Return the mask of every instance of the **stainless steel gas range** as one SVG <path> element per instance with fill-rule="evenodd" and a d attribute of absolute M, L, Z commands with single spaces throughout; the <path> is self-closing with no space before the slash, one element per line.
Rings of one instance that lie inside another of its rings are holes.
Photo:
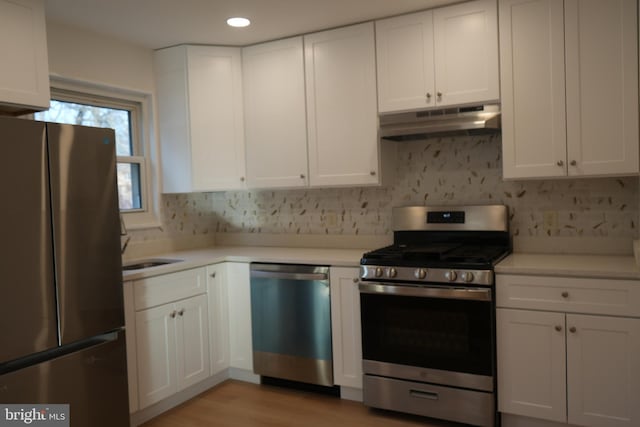
<path fill-rule="evenodd" d="M 505 205 L 485 206 L 407 207 L 393 209 L 394 244 L 365 254 L 361 261 L 360 286 L 364 383 L 364 403 L 368 406 L 460 422 L 478 426 L 496 426 L 496 393 L 494 265 L 508 254 L 511 248 L 508 226 L 508 213 Z"/>

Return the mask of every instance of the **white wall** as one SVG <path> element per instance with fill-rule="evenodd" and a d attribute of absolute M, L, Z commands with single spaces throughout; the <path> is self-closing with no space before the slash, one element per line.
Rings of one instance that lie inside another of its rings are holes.
<path fill-rule="evenodd" d="M 49 21 L 47 25 L 47 34 L 50 75 L 65 77 L 93 83 L 103 84 L 145 93 L 153 94 L 155 90 L 153 67 L 153 50 L 132 45 L 122 41 L 72 27 Z"/>

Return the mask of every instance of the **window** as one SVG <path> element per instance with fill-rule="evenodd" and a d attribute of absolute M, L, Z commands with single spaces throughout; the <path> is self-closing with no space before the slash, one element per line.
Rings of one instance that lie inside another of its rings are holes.
<path fill-rule="evenodd" d="M 34 114 L 36 119 L 51 122 L 113 128 L 116 135 L 117 174 L 120 210 L 124 213 L 129 212 L 142 212 L 148 210 L 148 203 L 145 178 L 145 159 L 143 152 L 140 121 L 141 117 L 141 104 L 135 101 L 109 98 L 52 88 L 52 98 L 49 111 Z"/>

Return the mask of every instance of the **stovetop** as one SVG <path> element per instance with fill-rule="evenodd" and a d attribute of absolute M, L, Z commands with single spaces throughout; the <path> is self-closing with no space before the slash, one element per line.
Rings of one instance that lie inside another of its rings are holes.
<path fill-rule="evenodd" d="M 495 264 L 511 252 L 511 242 L 508 230 L 508 211 L 505 205 L 488 205 L 486 206 L 458 206 L 438 207 L 416 206 L 393 208 L 394 237 L 392 245 L 365 253 L 361 260 L 361 280 L 387 280 L 395 282 L 423 283 L 427 282 L 446 283 L 464 283 L 476 285 L 493 285 L 493 271 Z"/>
<path fill-rule="evenodd" d="M 395 244 L 365 253 L 361 260 L 361 265 L 373 265 L 407 267 L 442 268 L 492 269 L 495 264 L 509 253 L 509 247 L 504 245 L 497 245 L 453 243 L 437 243 L 426 245 L 411 245 Z"/>

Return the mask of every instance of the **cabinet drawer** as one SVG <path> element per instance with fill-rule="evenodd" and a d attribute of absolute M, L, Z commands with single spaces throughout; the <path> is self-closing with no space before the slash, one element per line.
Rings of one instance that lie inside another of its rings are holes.
<path fill-rule="evenodd" d="M 194 296 L 206 292 L 206 283 L 205 268 L 198 268 L 136 281 L 134 284 L 134 289 L 135 311 L 139 310 Z"/>
<path fill-rule="evenodd" d="M 497 274 L 496 279 L 497 307 L 534 309 L 556 311 L 640 317 L 640 281 L 628 280 L 577 278 L 541 276 L 512 275 Z"/>

